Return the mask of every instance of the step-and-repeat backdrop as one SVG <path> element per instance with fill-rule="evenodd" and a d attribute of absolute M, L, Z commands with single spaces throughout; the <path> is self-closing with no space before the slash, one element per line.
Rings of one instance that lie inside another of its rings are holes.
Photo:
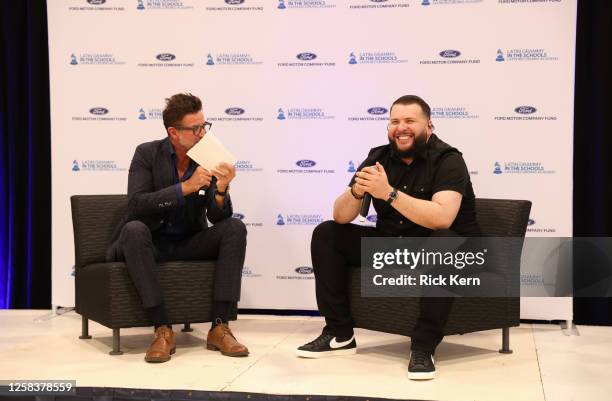
<path fill-rule="evenodd" d="M 128 169 L 136 145 L 166 136 L 161 117 L 165 98 L 179 92 L 191 92 L 203 99 L 205 119 L 213 123 L 213 131 L 238 158 L 237 176 L 231 190 L 236 216 L 244 221 L 249 231 L 241 308 L 317 309 L 309 249 L 311 233 L 317 224 L 331 218 L 333 201 L 346 187 L 354 171 L 372 147 L 386 143 L 386 123 L 390 103 L 403 94 L 418 94 L 431 104 L 437 136 L 462 150 L 478 197 L 529 199 L 533 204 L 528 236 L 572 236 L 572 151 L 576 0 L 48 0 L 52 122 L 53 234 L 53 305 L 74 305 L 73 277 L 74 253 L 69 197 L 74 194 L 113 194 L 126 192 Z M 525 299 L 522 317 L 571 318 L 571 299 Z"/>

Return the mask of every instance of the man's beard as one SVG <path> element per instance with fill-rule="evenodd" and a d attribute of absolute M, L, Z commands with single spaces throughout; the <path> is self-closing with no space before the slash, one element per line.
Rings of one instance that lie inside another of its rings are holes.
<path fill-rule="evenodd" d="M 394 139 L 388 138 L 390 144 L 394 153 L 400 158 L 412 158 L 416 157 L 420 155 L 425 151 L 427 143 L 427 136 L 424 130 L 419 135 L 415 135 L 413 141 L 412 145 L 408 149 L 402 150 L 399 149 L 397 144 Z"/>

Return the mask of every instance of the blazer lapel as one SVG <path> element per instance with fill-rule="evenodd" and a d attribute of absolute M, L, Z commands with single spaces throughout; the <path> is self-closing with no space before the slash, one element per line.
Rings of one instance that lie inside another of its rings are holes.
<path fill-rule="evenodd" d="M 174 171 L 175 167 L 170 154 L 170 142 L 168 137 L 160 143 L 160 147 L 158 149 L 158 156 L 156 159 L 156 164 L 153 172 L 157 186 L 156 190 L 162 189 L 174 184 Z"/>

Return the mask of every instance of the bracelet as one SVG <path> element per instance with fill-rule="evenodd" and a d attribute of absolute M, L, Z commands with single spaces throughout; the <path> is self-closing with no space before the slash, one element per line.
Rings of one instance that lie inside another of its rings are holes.
<path fill-rule="evenodd" d="M 358 200 L 362 200 L 364 197 L 364 195 L 360 196 L 359 196 L 354 192 L 353 187 L 352 185 L 350 188 L 350 192 L 353 197 Z"/>
<path fill-rule="evenodd" d="M 221 197 L 225 197 L 227 193 L 229 190 L 229 184 L 228 186 L 224 192 L 222 192 L 217 189 L 215 191 L 215 195 L 220 195 Z"/>

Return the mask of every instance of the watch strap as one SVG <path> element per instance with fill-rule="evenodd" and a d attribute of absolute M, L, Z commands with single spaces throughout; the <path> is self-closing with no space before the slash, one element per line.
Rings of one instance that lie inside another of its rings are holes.
<path fill-rule="evenodd" d="M 396 188 L 392 188 L 392 191 L 390 192 L 386 201 L 389 205 L 390 204 L 397 199 L 398 195 L 398 191 Z"/>

